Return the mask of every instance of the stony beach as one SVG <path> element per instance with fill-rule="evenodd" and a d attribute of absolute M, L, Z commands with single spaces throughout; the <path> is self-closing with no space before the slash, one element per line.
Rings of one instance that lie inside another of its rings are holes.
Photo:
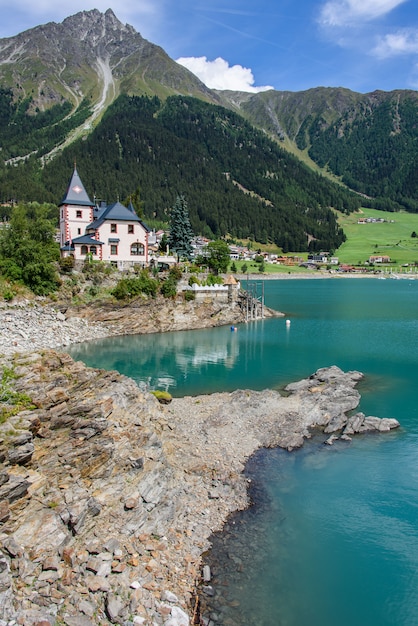
<path fill-rule="evenodd" d="M 9 355 L 36 350 L 65 348 L 71 344 L 89 341 L 110 336 L 186 330 L 232 324 L 244 321 L 244 315 L 237 304 L 226 305 L 190 302 L 186 304 L 182 298 L 179 302 L 162 298 L 135 301 L 129 305 L 103 304 L 76 307 L 64 305 L 54 306 L 40 299 L 28 300 L 0 304 L 0 354 Z M 265 308 L 265 316 L 282 315 Z"/>
<path fill-rule="evenodd" d="M 151 394 L 140 391 L 134 381 L 117 373 L 92 369 L 73 361 L 65 352 L 66 344 L 129 332 L 147 332 L 237 323 L 241 317 L 234 307 L 182 309 L 173 303 L 157 314 L 143 307 L 119 309 L 59 310 L 38 300 L 0 307 L 0 362 L 2 374 L 2 409 L 5 416 L 10 398 L 30 400 L 31 405 L 9 414 L 0 426 L 0 626 L 19 624 L 86 626 L 92 624 L 135 624 L 177 626 L 196 624 L 214 625 L 210 615 L 198 615 L 203 552 L 209 548 L 211 532 L 221 529 L 229 513 L 248 506 L 247 485 L 242 473 L 246 460 L 260 447 L 280 446 L 290 451 L 302 445 L 313 429 L 323 432 L 324 443 L 332 444 L 338 437 L 348 441 L 357 433 L 385 432 L 398 426 L 397 421 L 352 413 L 361 400 L 356 386 L 362 375 L 357 372 L 344 373 L 334 366 L 320 370 L 307 379 L 288 386 L 284 395 L 272 390 L 257 392 L 247 390 L 176 399 L 164 406 Z"/>

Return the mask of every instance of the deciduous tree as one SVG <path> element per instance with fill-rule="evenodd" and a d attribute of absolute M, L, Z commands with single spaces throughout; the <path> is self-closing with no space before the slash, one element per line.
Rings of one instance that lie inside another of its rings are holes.
<path fill-rule="evenodd" d="M 217 240 L 209 243 L 207 247 L 207 251 L 206 262 L 208 266 L 215 275 L 221 273 L 225 273 L 228 269 L 229 264 L 230 260 L 230 253 L 229 248 L 225 241 L 221 240 Z"/>
<path fill-rule="evenodd" d="M 0 231 L 0 273 L 9 280 L 22 282 L 38 295 L 45 295 L 57 289 L 59 285 L 59 279 L 53 263 L 59 259 L 59 246 L 54 240 L 55 229 L 53 224 L 46 216 L 48 208 L 41 205 L 35 207 L 34 215 L 31 219 L 28 217 L 33 207 L 18 206 L 14 208 L 8 226 Z"/>

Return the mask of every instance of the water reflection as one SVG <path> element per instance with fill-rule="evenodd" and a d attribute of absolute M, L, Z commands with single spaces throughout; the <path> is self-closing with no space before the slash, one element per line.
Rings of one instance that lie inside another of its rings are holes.
<path fill-rule="evenodd" d="M 191 373 L 196 377 L 207 376 L 210 367 L 233 369 L 239 356 L 239 346 L 238 333 L 224 327 L 216 332 L 199 331 L 177 332 L 158 334 L 114 337 L 83 344 L 72 346 L 69 353 L 74 357 L 93 367 L 99 363 L 103 369 L 116 370 L 135 379 L 140 387 L 148 389 L 156 388 L 173 391 L 177 388 L 184 386 Z"/>

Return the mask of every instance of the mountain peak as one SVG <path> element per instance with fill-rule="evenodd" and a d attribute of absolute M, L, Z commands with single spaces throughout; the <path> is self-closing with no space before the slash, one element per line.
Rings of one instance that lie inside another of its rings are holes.
<path fill-rule="evenodd" d="M 156 95 L 163 98 L 174 94 L 194 95 L 209 101 L 218 101 L 217 97 L 194 75 L 169 57 L 160 47 L 147 41 L 130 24 L 123 24 L 109 7 L 104 14 L 97 9 L 78 12 L 59 23 L 52 22 L 31 29 L 14 37 L 0 40 L 0 86 L 12 89 L 15 100 L 31 98 L 30 111 L 35 112 L 69 100 L 75 109 L 88 102 L 96 118 L 120 93 Z"/>
<path fill-rule="evenodd" d="M 97 9 L 82 11 L 66 18 L 61 25 L 64 29 L 80 29 L 81 36 L 90 34 L 96 30 L 99 30 L 103 36 L 110 36 L 116 32 L 132 35 L 139 34 L 132 26 L 123 23 L 117 18 L 112 9 L 108 8 L 104 14 Z"/>

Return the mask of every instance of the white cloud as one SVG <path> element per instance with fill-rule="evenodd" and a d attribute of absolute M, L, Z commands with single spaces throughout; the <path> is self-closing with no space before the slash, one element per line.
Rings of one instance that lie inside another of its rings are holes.
<path fill-rule="evenodd" d="M 193 73 L 208 87 L 212 89 L 224 90 L 243 91 L 255 93 L 275 88 L 267 86 L 254 87 L 254 77 L 251 69 L 238 65 L 229 66 L 228 62 L 218 56 L 214 61 L 210 61 L 204 56 L 202 57 L 186 57 L 178 58 L 176 62 L 187 68 Z"/>
<path fill-rule="evenodd" d="M 385 15 L 408 0 L 329 0 L 323 6 L 320 13 L 319 21 L 322 25 L 327 26 L 336 27 L 349 25 L 360 21 L 370 21 Z"/>
<path fill-rule="evenodd" d="M 395 33 L 391 33 L 381 37 L 374 49 L 371 51 L 375 56 L 381 59 L 402 55 L 418 54 L 418 30 L 408 29 L 402 29 Z"/>

